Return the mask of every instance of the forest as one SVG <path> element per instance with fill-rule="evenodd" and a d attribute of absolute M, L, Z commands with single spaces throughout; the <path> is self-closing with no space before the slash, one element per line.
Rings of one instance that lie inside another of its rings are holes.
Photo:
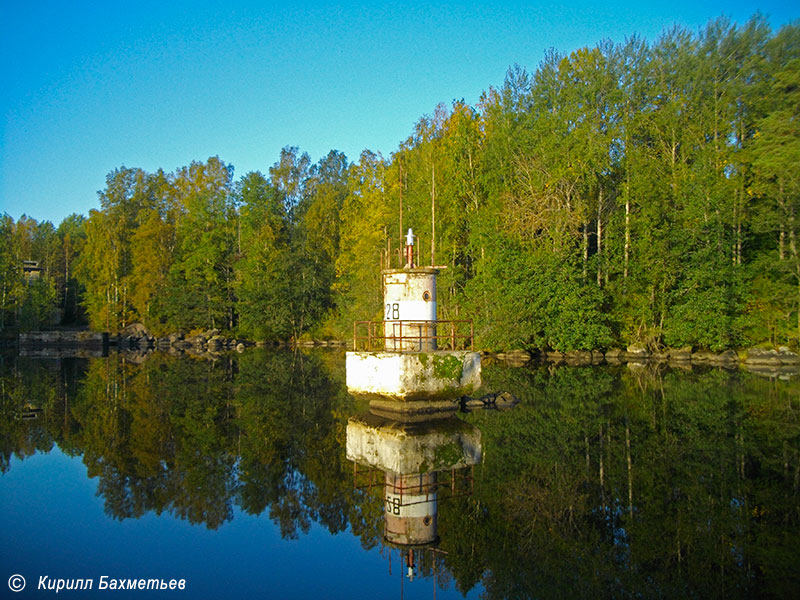
<path fill-rule="evenodd" d="M 215 328 L 247 339 L 349 338 L 354 320 L 380 318 L 380 272 L 410 226 L 419 234 L 422 263 L 442 266 L 438 286 L 439 319 L 473 318 L 478 347 L 486 349 L 543 348 L 565 351 L 642 344 L 655 348 L 692 346 L 716 351 L 759 345 L 800 344 L 800 259 L 797 236 L 800 207 L 800 24 L 794 22 L 775 31 L 757 14 L 743 25 L 719 17 L 697 33 L 675 26 L 650 43 L 634 35 L 620 44 L 608 40 L 567 54 L 550 49 L 534 71 L 512 65 L 501 88 L 489 88 L 475 105 L 455 100 L 420 118 L 407 138 L 387 157 L 365 149 L 354 162 L 335 149 L 316 163 L 298 147 L 286 146 L 273 166 L 235 178 L 233 166 L 214 156 L 167 173 L 121 166 L 109 173 L 96 210 L 66 218 L 60 225 L 4 215 L 0 223 L 0 329 L 6 332 L 78 323 L 113 333 L 140 321 L 154 334 Z M 38 261 L 42 276 L 30 281 L 22 271 L 22 260 Z"/>

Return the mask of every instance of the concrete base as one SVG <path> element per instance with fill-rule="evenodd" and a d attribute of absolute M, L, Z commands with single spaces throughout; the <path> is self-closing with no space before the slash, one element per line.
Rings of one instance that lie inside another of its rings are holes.
<path fill-rule="evenodd" d="M 346 352 L 346 382 L 349 393 L 374 399 L 401 402 L 414 402 L 421 401 L 429 403 L 454 400 L 462 396 L 474 393 L 480 386 L 480 353 L 468 351 L 436 351 L 432 352 Z"/>
<path fill-rule="evenodd" d="M 349 418 L 347 428 L 346 455 L 348 460 L 395 474 L 417 474 L 456 469 L 478 464 L 482 458 L 480 429 L 455 417 L 426 423 L 401 423 L 372 414 L 366 414 Z"/>

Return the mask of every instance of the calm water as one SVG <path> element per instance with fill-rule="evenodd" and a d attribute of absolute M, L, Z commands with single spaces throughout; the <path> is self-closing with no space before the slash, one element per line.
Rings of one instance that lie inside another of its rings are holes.
<path fill-rule="evenodd" d="M 413 580 L 408 578 L 407 554 L 385 542 L 383 488 L 363 488 L 344 452 L 348 419 L 368 409 L 344 391 L 344 354 L 251 351 L 214 362 L 154 354 L 138 365 L 119 357 L 49 360 L 5 356 L 0 365 L 0 516 L 0 597 L 53 597 L 54 591 L 35 591 L 39 578 L 94 578 L 94 597 L 111 593 L 96 590 L 100 577 L 186 579 L 185 592 L 115 591 L 111 596 L 213 598 L 377 598 L 794 597 L 800 587 L 800 382 L 765 379 L 740 371 L 604 368 L 484 367 L 485 391 L 510 391 L 522 400 L 515 409 L 460 413 L 458 417 L 480 430 L 483 459 L 467 492 L 438 498 L 438 544 L 413 553 Z M 14 573 L 25 576 L 28 587 L 17 595 L 5 583 Z M 62 590 L 69 598 L 88 594 Z"/>

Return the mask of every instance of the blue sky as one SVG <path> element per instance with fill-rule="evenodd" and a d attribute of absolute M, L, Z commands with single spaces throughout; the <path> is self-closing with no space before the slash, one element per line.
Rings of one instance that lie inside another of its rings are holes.
<path fill-rule="evenodd" d="M 517 62 L 533 71 L 549 47 L 566 52 L 607 39 L 621 42 L 634 33 L 652 41 L 675 22 L 696 32 L 710 19 L 724 14 L 742 24 L 757 10 L 766 15 L 774 29 L 800 16 L 800 4 L 793 2 L 627 2 L 520 2 L 316 3 L 142 1 L 130 3 L 0 1 L 0 212 L 58 223 L 71 212 L 85 213 L 98 206 L 97 191 L 103 188 L 106 174 L 118 166 L 171 170 L 216 155 L 235 166 L 236 178 L 252 170 L 268 171 L 285 145 L 297 145 L 315 161 L 336 148 L 355 161 L 365 147 L 388 156 L 411 132 L 414 123 L 439 103 L 462 99 L 474 104 L 488 87 L 501 85 L 507 68 Z"/>

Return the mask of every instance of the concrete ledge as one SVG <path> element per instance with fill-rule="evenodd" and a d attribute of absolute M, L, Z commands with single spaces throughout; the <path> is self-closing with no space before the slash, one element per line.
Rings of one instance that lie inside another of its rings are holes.
<path fill-rule="evenodd" d="M 389 352 L 346 352 L 346 382 L 349 393 L 373 399 L 383 399 L 404 402 L 423 401 L 430 402 L 455 399 L 475 392 L 480 386 L 480 353 L 468 351 L 436 351 L 432 352 L 397 353 Z"/>
<path fill-rule="evenodd" d="M 108 333 L 101 333 L 86 331 L 43 331 L 41 332 L 31 332 L 19 334 L 19 342 L 20 346 L 61 346 L 84 347 L 101 348 L 108 347 L 109 343 Z"/>

